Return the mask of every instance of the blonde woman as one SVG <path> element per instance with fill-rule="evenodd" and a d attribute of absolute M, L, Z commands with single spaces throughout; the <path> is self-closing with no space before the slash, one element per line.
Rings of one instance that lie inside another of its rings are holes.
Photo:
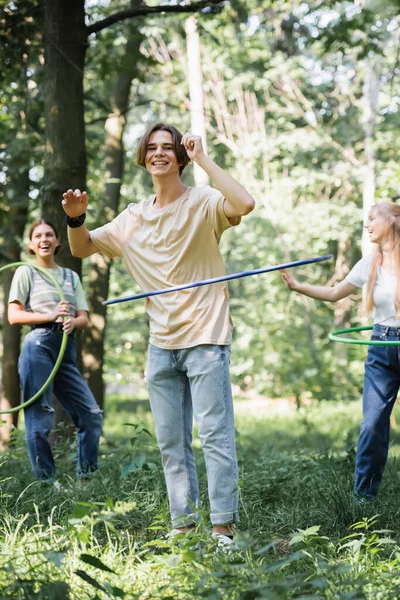
<path fill-rule="evenodd" d="M 381 203 L 371 208 L 366 225 L 370 240 L 378 246 L 374 253 L 364 257 L 357 263 L 343 281 L 331 287 L 317 286 L 299 282 L 286 270 L 282 271 L 283 279 L 290 289 L 315 299 L 326 301 L 335 302 L 349 295 L 364 285 L 367 285 L 366 302 L 366 312 L 373 314 L 373 323 L 372 340 L 391 341 L 400 341 L 400 206 L 393 203 Z M 388 455 L 390 428 L 390 417 L 400 386 L 400 346 L 369 346 L 368 355 L 365 366 L 363 397 L 363 416 L 357 450 L 354 489 L 357 499 L 363 501 L 373 500 L 378 492 Z"/>

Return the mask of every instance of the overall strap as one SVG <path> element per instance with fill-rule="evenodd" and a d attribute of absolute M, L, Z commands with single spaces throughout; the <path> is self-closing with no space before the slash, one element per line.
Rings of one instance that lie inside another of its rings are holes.
<path fill-rule="evenodd" d="M 30 298 L 32 293 L 34 289 L 35 281 L 35 269 L 29 265 L 27 265 L 28 267 L 29 272 L 30 276 L 30 286 L 25 304 L 30 307 Z"/>
<path fill-rule="evenodd" d="M 72 288 L 75 295 L 76 290 L 76 286 L 75 281 L 74 274 L 73 270 L 69 268 L 65 268 L 65 270 L 69 276 L 71 283 Z"/>

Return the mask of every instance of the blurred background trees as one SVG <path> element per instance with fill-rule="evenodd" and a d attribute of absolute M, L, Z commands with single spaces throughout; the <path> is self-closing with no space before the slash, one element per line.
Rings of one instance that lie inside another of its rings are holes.
<path fill-rule="evenodd" d="M 0 34 L 2 45 L 0 115 L 0 218 L 1 264 L 27 257 L 25 250 L 26 225 L 43 213 L 59 224 L 65 241 L 60 195 L 64 188 L 87 187 L 90 199 L 89 228 L 105 223 L 130 202 L 139 202 L 152 192 L 150 176 L 134 164 L 136 143 L 148 124 L 161 119 L 173 123 L 183 132 L 197 127 L 205 137 L 210 155 L 243 183 L 256 198 L 257 208 L 240 226 L 224 234 L 222 248 L 229 273 L 332 252 L 334 260 L 298 269 L 298 276 L 319 284 L 341 280 L 368 247 L 362 244 L 362 223 L 371 203 L 399 197 L 399 46 L 398 9 L 394 3 L 333 2 L 313 3 L 265 0 L 189 3 L 125 1 L 77 1 L 68 4 L 69 18 L 78 17 L 78 26 L 67 27 L 57 10 L 66 3 L 22 0 L 1 3 Z M 357 324 L 360 318 L 356 297 L 331 306 L 289 293 L 277 273 L 231 281 L 232 316 L 236 327 L 232 358 L 233 381 L 244 395 L 254 392 L 274 397 L 359 399 L 364 349 L 335 345 L 327 340 L 330 329 Z M 131 394 L 141 389 L 144 383 L 148 325 L 143 302 L 114 305 L 105 312 L 100 301 L 136 290 L 120 261 L 109 261 L 99 255 L 83 262 L 83 280 L 91 308 L 91 322 L 83 341 L 84 370 L 99 402 L 104 402 L 104 383 Z M 19 401 L 16 373 L 19 333 L 3 321 L 3 407 Z M 64 246 L 63 264 L 79 269 Z M 185 183 L 193 184 L 195 175 L 191 166 L 184 174 Z M 8 277 L 3 276 L 3 299 L 7 297 Z"/>

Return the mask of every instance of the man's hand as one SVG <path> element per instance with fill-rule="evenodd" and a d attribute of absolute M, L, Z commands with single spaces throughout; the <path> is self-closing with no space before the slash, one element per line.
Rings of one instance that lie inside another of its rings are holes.
<path fill-rule="evenodd" d="M 205 155 L 202 143 L 202 139 L 200 136 L 189 133 L 186 133 L 182 138 L 181 144 L 185 147 L 187 153 L 190 159 L 196 162 L 200 159 Z"/>
<path fill-rule="evenodd" d="M 85 258 L 97 252 L 98 250 L 91 240 L 89 231 L 86 229 L 85 225 L 81 223 L 78 227 L 67 226 L 68 238 L 72 255 L 81 258 Z M 72 219 L 80 216 L 86 213 L 88 205 L 87 192 L 81 192 L 78 188 L 74 191 L 70 189 L 63 194 L 62 206 L 66 214 Z"/>
<path fill-rule="evenodd" d="M 85 191 L 81 193 L 79 189 L 73 190 L 69 189 L 66 193 L 63 194 L 62 206 L 67 215 L 72 218 L 77 217 L 81 215 L 87 211 L 88 202 L 87 195 Z"/>

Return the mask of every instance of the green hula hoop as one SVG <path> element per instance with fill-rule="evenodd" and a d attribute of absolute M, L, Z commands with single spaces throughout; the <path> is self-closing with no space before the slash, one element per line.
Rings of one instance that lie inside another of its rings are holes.
<path fill-rule="evenodd" d="M 400 346 L 400 341 L 389 341 L 367 340 L 360 340 L 352 338 L 344 337 L 339 337 L 340 335 L 363 331 L 371 330 L 374 328 L 371 326 L 366 326 L 362 327 L 356 327 L 344 329 L 337 330 L 332 332 L 328 335 L 329 340 L 346 344 L 376 346 Z"/>
<path fill-rule="evenodd" d="M 6 410 L 1 410 L 0 414 L 8 414 L 17 412 L 33 404 L 44 392 L 52 382 L 60 366 L 66 349 L 68 338 L 68 333 L 64 331 L 58 356 L 54 366 L 48 378 L 42 386 L 30 399 L 16 407 Z M 24 262 L 15 262 L 0 268 L 0 273 L 8 269 L 23 266 L 30 266 L 36 269 L 48 277 L 55 286 L 60 295 L 61 300 L 65 300 L 65 297 L 61 287 L 54 277 L 49 273 L 47 269 Z"/>

